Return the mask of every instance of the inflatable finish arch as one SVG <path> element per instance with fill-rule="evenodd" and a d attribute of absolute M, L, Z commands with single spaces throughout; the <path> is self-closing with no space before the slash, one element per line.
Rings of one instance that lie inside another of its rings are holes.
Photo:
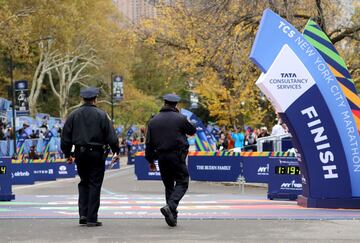
<path fill-rule="evenodd" d="M 300 205 L 311 207 L 348 208 L 360 208 L 360 155 L 359 151 L 360 143 L 356 124 L 350 107 L 335 77 L 326 62 L 316 49 L 307 41 L 305 37 L 290 24 L 272 11 L 268 9 L 264 12 L 256 38 L 249 58 L 260 68 L 263 73 L 258 80 L 256 84 L 268 98 L 282 118 L 287 124 L 292 135 L 294 144 L 296 148 L 301 168 L 303 188 L 303 195 L 297 200 Z"/>

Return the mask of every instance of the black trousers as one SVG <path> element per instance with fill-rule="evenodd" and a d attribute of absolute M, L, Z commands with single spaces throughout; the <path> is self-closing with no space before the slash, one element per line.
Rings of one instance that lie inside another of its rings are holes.
<path fill-rule="evenodd" d="M 105 169 L 105 162 L 102 151 L 93 151 L 87 150 L 84 152 L 75 152 L 77 168 L 77 170 L 81 180 L 78 185 L 79 195 L 78 206 L 79 204 L 79 215 L 87 217 L 87 222 L 96 222 L 98 218 L 98 212 L 100 204 L 100 199 L 101 187 L 103 182 Z"/>
<path fill-rule="evenodd" d="M 159 154 L 159 166 L 162 179 L 165 189 L 166 202 L 175 215 L 177 214 L 177 210 L 176 210 L 178 206 L 180 201 L 185 194 L 188 188 L 189 182 L 189 175 L 185 160 L 186 154 L 181 155 L 177 152 L 163 152 Z"/>

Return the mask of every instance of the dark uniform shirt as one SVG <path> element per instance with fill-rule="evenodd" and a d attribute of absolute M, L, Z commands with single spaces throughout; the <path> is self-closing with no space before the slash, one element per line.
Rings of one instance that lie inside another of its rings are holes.
<path fill-rule="evenodd" d="M 153 117 L 150 121 L 148 125 L 147 135 L 146 140 L 146 146 L 145 155 L 147 160 L 151 162 L 156 158 L 156 153 L 176 151 L 183 150 L 187 150 L 189 146 L 186 135 L 194 135 L 197 129 L 187 120 L 186 116 L 182 115 L 175 108 L 164 106 L 160 111 L 160 113 Z"/>
<path fill-rule="evenodd" d="M 107 113 L 98 108 L 94 105 L 90 104 L 84 104 L 79 108 L 71 113 L 68 117 L 63 127 L 61 143 L 61 148 L 67 158 L 70 156 L 72 145 L 79 146 L 98 146 L 109 145 L 113 153 L 119 153 L 119 143 L 115 132 Z"/>

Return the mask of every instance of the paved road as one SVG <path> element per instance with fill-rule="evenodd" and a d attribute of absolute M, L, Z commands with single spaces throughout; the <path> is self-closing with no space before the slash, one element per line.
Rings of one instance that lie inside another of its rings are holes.
<path fill-rule="evenodd" d="M 238 186 L 215 183 L 191 182 L 188 197 L 184 199 L 181 210 L 183 214 L 179 220 L 179 226 L 175 228 L 168 228 L 158 211 L 159 207 L 163 204 L 162 185 L 160 181 L 137 181 L 134 176 L 133 167 L 124 167 L 120 170 L 107 172 L 103 189 L 103 205 L 100 213 L 104 226 L 97 228 L 82 227 L 77 225 L 76 200 L 78 178 L 61 180 L 54 182 L 44 182 L 29 186 L 17 186 L 13 189 L 18 198 L 14 203 L 6 204 L 0 204 L 0 216 L 9 215 L 0 219 L 0 242 L 121 242 L 290 242 L 294 241 L 301 242 L 327 242 L 331 240 L 335 242 L 360 242 L 360 220 L 284 220 L 264 219 L 264 209 L 270 215 L 276 215 L 280 212 L 291 213 L 294 208 L 298 211 L 305 212 L 306 218 L 316 215 L 317 211 L 298 209 L 294 202 L 266 202 L 265 198 L 266 192 L 265 188 L 245 187 L 245 194 L 240 194 Z M 342 218 L 359 218 L 360 210 L 344 211 L 348 216 Z M 322 212 L 322 217 L 333 214 L 344 215 L 341 210 Z M 239 215 L 240 210 L 254 216 L 250 221 L 244 214 Z M 13 210 L 18 210 L 18 215 L 23 215 L 22 219 L 13 219 L 17 213 Z M 43 218 L 35 217 L 41 214 Z M 234 217 L 224 217 L 230 214 Z M 322 218 L 318 214 L 315 218 Z M 120 214 L 114 215 L 114 211 Z"/>

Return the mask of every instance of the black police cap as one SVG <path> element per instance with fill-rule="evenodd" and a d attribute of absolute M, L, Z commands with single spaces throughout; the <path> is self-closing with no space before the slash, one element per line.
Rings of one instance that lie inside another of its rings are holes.
<path fill-rule="evenodd" d="M 82 88 L 80 92 L 80 95 L 82 98 L 89 99 L 96 97 L 99 93 L 99 89 L 95 87 L 89 87 L 85 88 Z"/>
<path fill-rule="evenodd" d="M 163 96 L 163 100 L 165 101 L 174 103 L 178 103 L 181 99 L 178 95 L 174 94 L 167 94 Z"/>

